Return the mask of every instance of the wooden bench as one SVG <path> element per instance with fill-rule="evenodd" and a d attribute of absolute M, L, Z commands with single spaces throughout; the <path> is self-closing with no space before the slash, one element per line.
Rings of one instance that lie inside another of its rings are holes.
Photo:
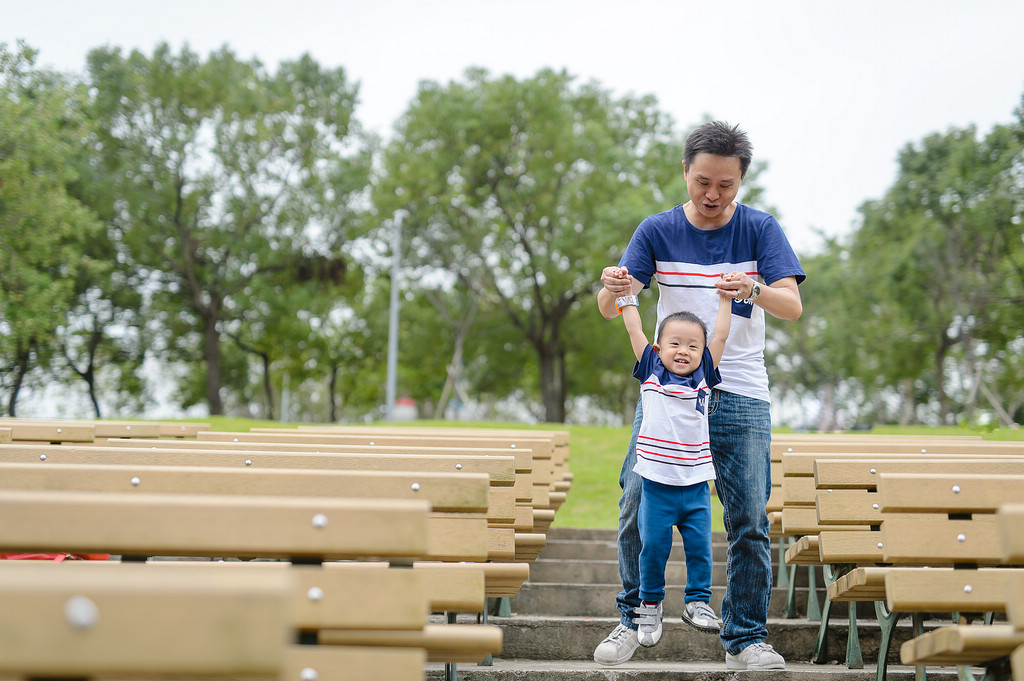
<path fill-rule="evenodd" d="M 229 574 L 222 571 L 183 571 L 162 566 L 125 565 L 116 570 L 92 570 L 37 561 L 0 561 L 0 673 L 26 677 L 86 678 L 108 675 L 153 676 L 211 676 L 240 675 L 282 679 L 289 636 L 295 637 L 289 626 L 288 597 L 294 589 L 288 572 L 251 570 Z"/>
<path fill-rule="evenodd" d="M 515 561 L 533 561 L 546 543 L 545 533 L 535 530 L 535 518 L 540 514 L 550 514 L 548 525 L 555 515 L 553 510 L 535 509 L 531 454 L 529 450 L 515 450 L 480 447 L 391 445 L 326 444 L 311 442 L 268 442 L 264 441 L 242 442 L 212 440 L 194 441 L 141 440 L 129 442 L 109 440 L 110 447 L 153 447 L 161 450 L 178 449 L 213 451 L 236 451 L 242 456 L 252 458 L 254 452 L 281 453 L 300 453 L 321 455 L 338 454 L 357 454 L 368 457 L 387 455 L 407 455 L 444 457 L 450 466 L 461 466 L 460 470 L 468 469 L 470 464 L 466 459 L 474 458 L 474 470 L 487 469 L 487 460 L 474 457 L 496 457 L 504 462 L 511 456 L 515 462 L 510 473 L 503 467 L 501 476 L 492 478 L 495 495 L 514 494 L 513 517 L 491 518 L 491 526 L 513 552 Z M 511 485 L 514 490 L 503 489 Z"/>
<path fill-rule="evenodd" d="M 1014 528 L 1009 520 L 1013 509 L 1007 505 L 1005 512 L 999 506 L 1005 502 L 1014 503 L 1024 502 L 1024 476 L 925 476 L 919 485 L 911 485 L 912 476 L 883 476 L 880 483 L 880 498 L 885 512 L 950 510 L 984 519 L 982 524 L 955 528 L 955 536 L 940 534 L 934 539 L 941 545 L 947 545 L 945 553 L 983 562 L 1024 565 L 1024 555 L 1015 559 L 1012 547 L 1024 526 Z M 973 626 L 946 626 L 918 636 L 901 646 L 901 659 L 906 663 L 920 666 L 931 665 L 986 666 L 993 677 L 1007 675 L 1014 650 L 1024 645 L 1024 631 L 1017 631 L 1012 624 L 991 625 L 987 622 Z M 1006 612 L 1015 585 L 1024 578 L 1024 569 L 1003 568 L 991 570 L 957 570 L 961 581 L 949 592 L 918 587 L 918 599 L 922 608 L 953 603 L 960 606 L 954 611 L 971 613 Z M 886 576 L 888 589 L 893 575 Z"/>
<path fill-rule="evenodd" d="M 43 472 L 54 464 L 129 467 L 135 472 L 141 467 L 195 467 L 205 469 L 222 469 L 245 475 L 293 470 L 293 474 L 326 474 L 325 480 L 336 474 L 344 475 L 355 472 L 383 472 L 406 471 L 408 476 L 415 473 L 472 477 L 486 475 L 489 481 L 487 513 L 489 518 L 508 520 L 512 506 L 509 494 L 513 489 L 514 461 L 511 457 L 484 457 L 448 455 L 318 454 L 303 452 L 276 453 L 244 450 L 226 451 L 217 448 L 204 450 L 115 447 L 93 447 L 12 445 L 0 449 L 0 462 L 34 465 Z M 525 562 L 510 563 L 513 551 L 502 544 L 497 551 L 488 551 L 487 557 L 496 562 L 480 564 L 486 575 L 487 597 L 506 598 L 514 595 L 529 576 L 529 564 Z M 136 473 L 118 478 L 114 473 L 115 485 L 127 485 Z M 416 481 L 413 474 L 403 492 L 406 496 L 413 497 L 412 484 Z M 313 482 L 309 489 L 322 489 L 326 483 Z M 252 484 L 259 484 L 254 475 Z"/>
<path fill-rule="evenodd" d="M 197 440 L 201 442 L 213 441 L 251 443 L 299 443 L 309 445 L 345 444 L 366 447 L 397 446 L 425 446 L 449 448 L 494 448 L 517 454 L 517 468 L 524 471 L 528 468 L 531 472 L 532 493 L 531 498 L 535 530 L 543 532 L 554 518 L 551 500 L 553 477 L 552 457 L 555 448 L 551 441 L 522 435 L 513 437 L 494 437 L 482 435 L 471 437 L 438 436 L 431 438 L 424 435 L 407 434 L 401 435 L 385 433 L 326 433 L 297 431 L 291 428 L 283 431 L 267 432 L 216 432 L 198 433 Z"/>
<path fill-rule="evenodd" d="M 863 665 L 857 633 L 855 603 L 865 601 L 883 602 L 879 595 L 884 586 L 880 572 L 854 570 L 858 566 L 872 566 L 883 562 L 879 535 L 881 516 L 875 496 L 878 474 L 881 470 L 912 471 L 944 466 L 959 459 L 989 472 L 1008 472 L 1019 469 L 1020 461 L 1011 460 L 1022 452 L 1019 443 L 1014 447 L 1001 446 L 983 450 L 1002 452 L 988 456 L 941 454 L 932 455 L 912 454 L 845 453 L 840 456 L 810 452 L 784 452 L 783 457 L 785 500 L 784 514 L 786 531 L 794 534 L 792 545 L 785 551 L 785 560 L 792 572 L 797 565 L 807 565 L 811 575 L 816 566 L 823 570 L 827 588 L 827 597 L 823 608 L 813 613 L 820 622 L 813 658 L 820 663 L 827 658 L 828 622 L 833 603 L 847 603 L 849 623 L 846 659 L 848 667 L 859 667 Z M 808 613 L 812 614 L 814 601 L 809 600 Z M 888 620 L 883 616 L 880 620 L 884 625 Z"/>
<path fill-rule="evenodd" d="M 1017 478 L 1016 487 L 1006 471 L 1024 472 L 1024 461 L 1010 457 L 999 459 L 936 459 L 929 457 L 916 460 L 900 459 L 834 463 L 824 459 L 815 463 L 819 488 L 824 484 L 877 485 L 877 494 L 868 489 L 846 490 L 863 497 L 858 505 L 851 496 L 844 505 L 855 510 L 840 515 L 845 519 L 860 518 L 871 527 L 859 549 L 849 540 L 836 551 L 835 540 L 845 537 L 843 532 L 822 531 L 819 535 L 819 550 L 823 560 L 849 560 L 849 571 L 829 585 L 829 600 L 852 602 L 874 599 L 882 634 L 878 664 L 880 669 L 891 644 L 896 617 L 907 612 L 915 618 L 915 634 L 921 635 L 922 614 L 1003 612 L 1006 580 L 1013 571 L 1003 569 L 987 570 L 978 568 L 1000 565 L 1003 559 L 993 532 L 995 505 L 1002 494 L 1021 495 L 1024 478 Z M 839 505 L 829 503 L 841 489 L 830 487 L 819 490 L 821 520 L 835 519 Z M 858 481 L 841 476 L 842 469 L 866 466 Z M 956 566 L 951 574 L 909 568 L 909 566 Z M 908 643 L 900 650 L 904 663 L 925 663 L 922 659 L 906 653 L 914 646 Z M 862 567 L 873 562 L 888 565 L 882 569 Z M 977 475 L 990 466 L 996 475 Z M 941 475 L 922 471 L 945 471 Z M 992 632 L 979 635 L 987 640 Z M 846 532 L 845 539 L 856 535 Z"/>
<path fill-rule="evenodd" d="M 357 565 L 323 566 L 321 561 L 375 558 L 409 565 L 427 555 L 430 545 L 430 504 L 427 500 L 302 498 L 271 496 L 176 494 L 1 490 L 0 495 L 0 547 L 12 551 L 64 551 L 86 553 L 100 551 L 140 558 L 154 555 L 259 558 L 274 558 L 292 561 L 294 570 L 310 570 L 321 596 L 310 600 L 321 601 L 324 593 L 342 594 L 333 603 L 349 605 L 354 599 L 373 597 L 375 605 L 370 629 L 385 628 L 380 637 L 364 633 L 361 645 L 422 648 L 428 660 L 447 662 L 455 650 L 460 661 L 473 656 L 478 660 L 500 651 L 501 631 L 488 625 L 432 626 L 425 622 L 430 597 L 421 589 L 429 571 L 373 568 L 358 575 L 346 571 L 361 569 Z M 419 628 L 400 628 L 398 639 L 377 610 L 378 605 L 388 611 L 391 602 L 380 601 L 370 576 L 394 573 L 419 591 Z M 318 621 L 300 623 L 301 630 L 346 630 L 357 624 L 360 631 L 367 630 L 366 610 L 347 607 L 320 608 L 313 605 Z M 245 569 L 280 569 L 281 563 L 235 563 Z M 480 603 L 483 599 L 483 573 L 477 573 Z"/>

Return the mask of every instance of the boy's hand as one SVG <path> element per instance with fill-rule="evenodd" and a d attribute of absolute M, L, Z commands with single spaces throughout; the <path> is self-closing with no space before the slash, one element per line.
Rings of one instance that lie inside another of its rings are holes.
<path fill-rule="evenodd" d="M 616 267 L 607 267 L 602 271 L 601 280 L 605 288 L 616 297 L 632 294 L 632 281 L 627 268 L 614 266 Z"/>
<path fill-rule="evenodd" d="M 744 288 L 745 281 L 750 279 L 744 273 L 737 271 L 727 273 L 723 273 L 720 278 L 715 284 L 718 294 L 723 297 L 734 298 L 740 298 Z M 752 279 L 750 284 L 752 287 Z"/>

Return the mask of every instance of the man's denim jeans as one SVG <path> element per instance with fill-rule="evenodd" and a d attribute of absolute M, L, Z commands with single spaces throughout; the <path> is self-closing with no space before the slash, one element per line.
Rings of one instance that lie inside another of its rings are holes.
<path fill-rule="evenodd" d="M 717 494 L 724 507 L 724 521 L 729 545 L 727 563 L 727 589 L 721 610 L 724 625 L 720 636 L 727 653 L 736 654 L 749 645 L 767 638 L 766 620 L 772 589 L 771 550 L 765 509 L 770 491 L 770 407 L 767 402 L 713 389 L 708 405 L 711 448 L 717 478 L 715 482 Z M 636 441 L 642 417 L 642 407 L 638 403 L 628 452 L 622 466 L 619 482 L 621 489 L 618 541 L 619 571 L 623 589 L 617 596 L 617 605 L 623 625 L 636 628 L 632 621 L 633 609 L 639 605 L 639 558 L 641 542 L 637 524 L 637 514 L 641 492 L 641 478 L 632 470 L 636 460 Z"/>

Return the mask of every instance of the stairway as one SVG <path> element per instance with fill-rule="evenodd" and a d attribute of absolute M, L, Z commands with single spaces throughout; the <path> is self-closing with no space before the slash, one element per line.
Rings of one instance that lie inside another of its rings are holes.
<path fill-rule="evenodd" d="M 807 569 L 799 569 L 797 579 L 797 618 L 784 618 L 786 588 L 774 588 L 768 620 L 769 641 L 787 660 L 787 670 L 771 672 L 737 672 L 725 668 L 724 651 L 717 636 L 697 632 L 680 621 L 685 573 L 681 541 L 674 546 L 667 574 L 664 636 L 655 648 L 639 648 L 630 661 L 615 667 L 606 667 L 593 662 L 593 649 L 619 622 L 614 599 L 620 589 L 615 531 L 551 527 L 545 547 L 531 567 L 530 579 L 511 602 L 511 617 L 491 616 L 489 621 L 502 627 L 504 639 L 502 655 L 490 665 L 458 664 L 457 674 L 459 681 L 662 681 L 735 679 L 738 674 L 770 674 L 773 680 L 794 679 L 801 681 L 873 681 L 879 634 L 869 603 L 858 608 L 858 624 L 864 669 L 848 669 L 845 664 L 847 615 L 844 604 L 836 604 L 829 621 L 829 663 L 813 665 L 810 661 L 820 625 L 807 620 Z M 714 561 L 712 605 L 718 613 L 725 588 L 725 536 L 717 533 L 713 539 Z M 911 681 L 914 677 L 914 668 L 898 665 L 899 644 L 910 636 L 909 618 L 897 631 L 888 672 L 889 681 Z M 955 668 L 929 669 L 929 678 L 945 681 L 956 679 Z M 445 678 L 443 665 L 430 664 L 426 679 L 440 681 Z M 817 575 L 818 602 L 825 602 L 821 573 Z"/>

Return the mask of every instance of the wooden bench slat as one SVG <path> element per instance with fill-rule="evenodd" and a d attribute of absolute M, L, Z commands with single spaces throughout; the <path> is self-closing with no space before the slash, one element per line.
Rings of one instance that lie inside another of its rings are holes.
<path fill-rule="evenodd" d="M 229 575 L 210 571 L 188 574 L 151 570 L 142 565 L 122 565 L 119 570 L 94 571 L 9 569 L 13 560 L 0 566 L 0 671 L 27 675 L 77 677 L 106 674 L 251 675 L 276 675 L 282 664 L 288 632 L 287 603 L 289 576 L 286 572 L 254 571 Z"/>
<path fill-rule="evenodd" d="M 885 585 L 885 577 L 889 568 L 875 567 L 858 567 L 840 576 L 837 580 L 828 586 L 827 592 L 830 600 L 839 602 L 862 601 L 884 601 L 886 596 Z"/>
<path fill-rule="evenodd" d="M 489 655 L 500 655 L 503 639 L 502 630 L 496 626 L 467 624 L 449 625 L 426 624 L 422 631 L 402 631 L 370 632 L 329 630 L 320 633 L 320 642 L 327 645 L 406 647 L 425 648 L 429 662 L 480 662 Z"/>
<path fill-rule="evenodd" d="M 828 489 L 819 491 L 816 498 L 817 520 L 820 525 L 847 525 L 851 524 L 872 525 L 880 525 L 882 518 L 877 493 L 859 489 Z"/>
<path fill-rule="evenodd" d="M 1024 564 L 1024 504 L 1013 503 L 1002 506 L 996 515 L 999 529 L 999 540 L 1002 547 L 1002 557 L 1004 562 L 1008 564 Z"/>
<path fill-rule="evenodd" d="M 944 626 L 907 641 L 901 646 L 900 652 L 902 663 L 910 665 L 980 665 L 1008 655 L 1019 646 L 1024 645 L 1024 633 L 1015 631 L 1009 625 L 993 624 L 991 625 L 958 625 Z"/>
<path fill-rule="evenodd" d="M 488 477 L 484 474 L 463 474 L 426 472 L 410 473 L 395 471 L 308 471 L 289 469 L 275 470 L 178 466 L 133 466 L 128 471 L 124 466 L 50 463 L 11 464 L 0 461 L 0 488 L 125 492 L 210 494 L 320 497 L 428 499 L 435 511 L 488 512 Z"/>
<path fill-rule="evenodd" d="M 951 520 L 945 517 L 925 519 L 917 517 L 905 517 L 910 514 L 893 514 L 886 516 L 881 527 L 884 562 L 907 565 L 950 564 L 958 563 L 981 565 L 997 565 L 1003 562 L 998 535 L 998 528 L 993 514 L 977 515 L 971 520 Z"/>
<path fill-rule="evenodd" d="M 858 564 L 869 564 L 883 562 L 882 543 L 882 536 L 880 531 L 862 531 L 823 530 L 818 534 L 819 552 L 822 563 L 829 564 L 849 563 Z"/>
<path fill-rule="evenodd" d="M 1024 570 L 998 568 L 960 569 L 890 567 L 884 576 L 887 607 L 891 612 L 960 612 L 965 613 L 1004 612 L 1006 608 L 1007 589 L 1011 576 L 1024 576 Z"/>
<path fill-rule="evenodd" d="M 820 488 L 849 488 L 876 489 L 879 474 L 884 473 L 970 473 L 1005 475 L 1019 474 L 1024 468 L 1024 457 L 1011 455 L 999 456 L 995 458 L 978 455 L 974 456 L 930 455 L 925 458 L 891 458 L 879 459 L 877 455 L 870 457 L 847 459 L 813 459 L 812 464 L 816 485 Z"/>
<path fill-rule="evenodd" d="M 281 679 L 301 679 L 311 677 L 310 670 L 316 674 L 315 678 L 325 681 L 333 679 L 378 679 L 389 681 L 423 681 L 427 655 L 424 649 L 409 648 L 291 645 L 286 648 Z"/>
<path fill-rule="evenodd" d="M 107 553 L 138 556 L 166 555 L 203 556 L 299 557 L 331 560 L 372 557 L 405 559 L 423 557 L 429 549 L 429 502 L 413 500 L 346 499 L 297 499 L 293 498 L 154 494 L 117 494 L 86 492 L 46 492 L 1 490 L 0 495 L 0 547 L 9 552 L 32 552 Z"/>
<path fill-rule="evenodd" d="M 1024 502 L 1024 475 L 983 475 L 971 473 L 951 474 L 925 474 L 921 473 L 905 474 L 883 473 L 880 477 L 878 485 L 879 504 L 884 512 L 981 513 L 994 513 L 1002 504 L 1012 502 Z"/>
<path fill-rule="evenodd" d="M 816 565 L 820 564 L 819 542 L 818 536 L 812 535 L 805 535 L 797 539 L 795 543 L 788 547 L 784 557 L 786 564 L 791 565 Z"/>

